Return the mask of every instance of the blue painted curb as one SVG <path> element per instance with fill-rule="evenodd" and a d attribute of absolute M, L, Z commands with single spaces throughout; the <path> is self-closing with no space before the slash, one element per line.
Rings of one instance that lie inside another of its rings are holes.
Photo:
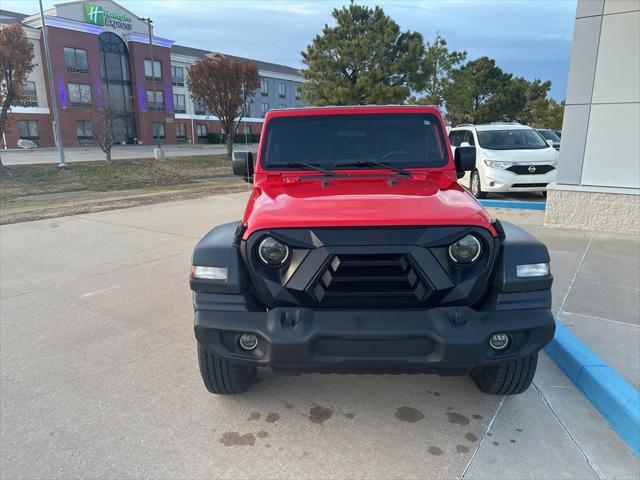
<path fill-rule="evenodd" d="M 545 210 L 546 206 L 546 202 L 517 201 L 493 200 L 484 199 L 479 201 L 484 207 L 497 208 L 521 209 L 534 210 Z"/>
<path fill-rule="evenodd" d="M 618 434 L 639 457 L 640 455 L 640 392 L 633 387 L 616 372 L 602 359 L 557 320 L 554 339 L 544 348 L 547 354 L 596 408 Z"/>

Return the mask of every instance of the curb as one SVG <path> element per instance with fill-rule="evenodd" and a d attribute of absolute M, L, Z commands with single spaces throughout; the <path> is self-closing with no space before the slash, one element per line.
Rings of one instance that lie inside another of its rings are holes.
<path fill-rule="evenodd" d="M 640 456 L 640 392 L 633 387 L 616 372 L 602 359 L 557 320 L 555 336 L 545 349 L 546 353 L 604 417 L 617 433 L 638 456 Z"/>
<path fill-rule="evenodd" d="M 479 201 L 482 206 L 492 208 L 524 209 L 529 210 L 540 210 L 544 211 L 546 207 L 546 202 L 518 201 L 496 200 L 491 200 L 483 199 Z"/>

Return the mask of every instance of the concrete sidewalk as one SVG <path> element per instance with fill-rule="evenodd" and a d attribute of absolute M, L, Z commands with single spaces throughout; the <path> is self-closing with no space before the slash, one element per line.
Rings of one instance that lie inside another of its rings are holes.
<path fill-rule="evenodd" d="M 58 150 L 54 148 L 44 148 L 31 150 L 12 149 L 8 150 L 0 150 L 0 155 L 4 164 L 8 166 L 13 165 L 55 163 L 59 163 Z M 193 145 L 187 144 L 179 145 L 162 145 L 167 157 L 172 158 L 186 156 L 226 154 L 226 145 L 198 144 Z M 144 158 L 153 158 L 154 145 L 142 145 L 136 146 L 130 145 L 118 146 L 113 147 L 112 154 L 112 160 L 118 160 Z M 65 157 L 67 162 L 92 161 L 105 161 L 105 154 L 97 147 L 91 147 L 71 147 L 65 148 Z M 243 150 L 247 148 L 253 151 L 257 150 L 257 144 L 236 144 L 237 148 Z"/>
<path fill-rule="evenodd" d="M 210 396 L 200 382 L 193 337 L 191 299 L 187 281 L 192 247 L 212 226 L 241 217 L 247 193 L 243 193 L 5 226 L 0 227 L 0 300 L 0 478 L 152 477 L 157 478 L 550 478 L 638 478 L 640 462 L 569 380 L 542 354 L 533 387 L 524 394 L 508 398 L 482 395 L 467 377 L 314 375 L 281 378 L 262 371 L 258 382 L 246 395 L 228 398 Z M 631 271 L 629 239 L 541 228 L 542 212 L 508 212 L 498 215 L 522 224 L 549 243 L 555 277 L 554 310 L 575 320 L 576 333 L 589 342 L 581 318 L 607 318 L 589 323 L 602 343 L 628 340 L 610 336 L 612 321 L 624 323 L 624 335 L 638 334 L 621 310 L 614 319 L 599 315 L 579 290 L 596 270 L 603 276 L 604 264 L 590 265 L 604 255 L 620 266 L 618 286 Z M 638 363 L 636 353 L 617 349 L 622 363 Z M 626 294 L 638 302 L 637 286 Z M 600 277 L 604 290 L 609 277 Z"/>

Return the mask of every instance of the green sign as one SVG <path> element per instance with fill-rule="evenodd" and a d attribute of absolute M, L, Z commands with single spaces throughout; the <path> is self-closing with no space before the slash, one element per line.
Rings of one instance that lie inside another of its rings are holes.
<path fill-rule="evenodd" d="M 105 26 L 130 30 L 132 29 L 132 20 L 130 16 L 105 9 L 103 6 L 90 3 L 85 3 L 84 6 L 85 22 L 100 26 Z"/>

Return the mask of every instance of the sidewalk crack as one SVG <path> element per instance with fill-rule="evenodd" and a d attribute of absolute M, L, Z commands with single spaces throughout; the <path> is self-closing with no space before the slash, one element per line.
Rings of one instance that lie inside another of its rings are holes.
<path fill-rule="evenodd" d="M 560 419 L 551 406 L 543 394 L 533 382 L 532 386 L 536 391 L 544 403 L 551 413 L 570 439 L 580 453 L 584 458 L 590 467 L 598 477 L 601 480 L 605 478 L 604 474 L 594 465 L 589 457 L 581 447 L 565 425 Z"/>
<path fill-rule="evenodd" d="M 466 465 L 460 477 L 461 480 L 464 479 L 479 450 L 487 434 L 490 430 L 498 414 L 502 407 L 505 400 L 506 400 L 507 396 L 505 395 L 500 402 L 496 411 L 488 425 L 477 444 L 470 459 Z"/>

